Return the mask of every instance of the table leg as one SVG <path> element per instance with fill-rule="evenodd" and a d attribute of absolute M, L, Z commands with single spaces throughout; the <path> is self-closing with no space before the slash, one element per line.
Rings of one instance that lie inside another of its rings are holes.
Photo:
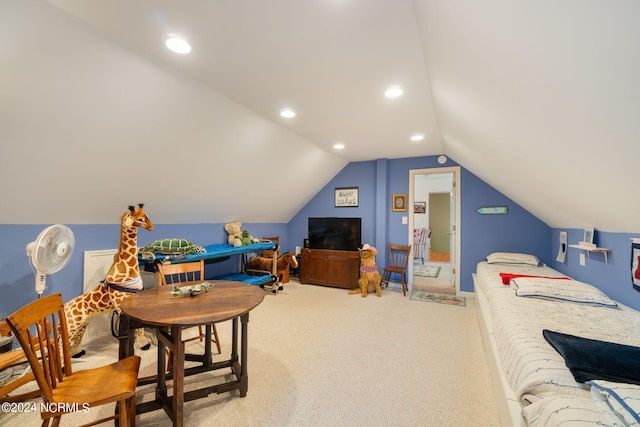
<path fill-rule="evenodd" d="M 182 327 L 178 326 L 173 326 L 171 329 L 171 335 L 173 342 L 174 349 L 173 360 L 173 412 L 174 418 L 173 423 L 174 427 L 183 427 L 184 405 L 184 363 L 185 359 L 184 344 L 181 338 Z"/>
<path fill-rule="evenodd" d="M 167 330 L 166 328 L 159 328 L 156 330 L 158 346 L 157 351 L 157 379 L 156 396 L 156 400 L 162 401 L 162 397 L 166 398 L 167 394 L 166 379 L 166 346 L 164 342 L 160 337 L 163 332 Z"/>
<path fill-rule="evenodd" d="M 119 346 L 119 360 L 124 359 L 134 354 L 134 341 L 133 336 L 135 335 L 131 332 L 130 323 L 130 319 L 124 313 L 120 313 L 119 318 L 118 336 Z M 116 421 L 119 414 L 119 405 L 115 405 L 115 411 Z"/>
<path fill-rule="evenodd" d="M 248 369 L 247 365 L 248 355 L 248 330 L 249 312 L 240 317 L 242 325 L 241 329 L 241 352 L 240 381 L 240 387 L 239 389 L 241 397 L 245 397 L 248 390 Z"/>
<path fill-rule="evenodd" d="M 237 344 L 238 340 L 238 318 L 233 318 L 232 323 L 232 347 L 230 360 L 233 361 L 237 361 L 238 359 L 237 354 L 238 356 L 238 348 Z"/>
<path fill-rule="evenodd" d="M 211 349 L 212 351 L 212 325 L 208 323 L 205 327 L 205 341 L 203 358 L 204 358 L 203 362 L 203 366 L 209 368 L 212 364 Z"/>
<path fill-rule="evenodd" d="M 134 334 L 131 333 L 130 328 L 130 320 L 128 316 L 122 312 L 121 312 L 119 316 L 118 341 L 119 339 L 119 359 L 121 360 L 134 354 Z"/>

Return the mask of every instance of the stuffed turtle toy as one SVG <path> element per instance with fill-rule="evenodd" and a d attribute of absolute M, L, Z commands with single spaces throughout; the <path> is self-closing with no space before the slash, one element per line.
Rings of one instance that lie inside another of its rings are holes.
<path fill-rule="evenodd" d="M 202 247 L 197 245 L 193 242 L 185 239 L 173 238 L 166 238 L 168 239 L 155 240 L 141 249 L 141 252 L 145 252 L 163 254 L 191 254 L 206 253 L 206 250 Z"/>

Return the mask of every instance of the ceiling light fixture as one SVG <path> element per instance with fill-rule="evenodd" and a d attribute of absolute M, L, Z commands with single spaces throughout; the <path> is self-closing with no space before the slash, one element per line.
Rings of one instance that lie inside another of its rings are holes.
<path fill-rule="evenodd" d="M 401 87 L 397 86 L 392 86 L 385 91 L 385 96 L 389 98 L 395 98 L 400 96 L 403 94 L 403 90 Z"/>
<path fill-rule="evenodd" d="M 416 134 L 410 137 L 411 141 L 417 142 L 420 141 L 424 140 L 424 135 L 420 134 Z"/>
<path fill-rule="evenodd" d="M 188 42 L 181 37 L 175 34 L 168 34 L 165 40 L 165 44 L 167 48 L 176 53 L 182 54 L 186 54 L 191 52 L 191 47 Z"/>
<path fill-rule="evenodd" d="M 333 148 L 337 150 L 341 150 L 345 148 L 345 145 L 341 143 L 338 143 L 334 144 Z"/>
<path fill-rule="evenodd" d="M 290 109 L 284 109 L 280 111 L 280 116 L 286 118 L 292 118 L 296 115 L 294 111 Z"/>

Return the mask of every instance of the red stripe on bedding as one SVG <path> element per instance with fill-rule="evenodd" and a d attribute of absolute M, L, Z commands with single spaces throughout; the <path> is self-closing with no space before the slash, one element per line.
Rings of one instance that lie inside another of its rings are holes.
<path fill-rule="evenodd" d="M 502 279 L 502 283 L 505 285 L 509 285 L 511 279 L 522 277 L 544 278 L 551 279 L 570 280 L 570 278 L 568 277 L 552 277 L 546 276 L 528 275 L 522 274 L 504 273 L 500 272 L 502 273 L 499 273 Z"/>

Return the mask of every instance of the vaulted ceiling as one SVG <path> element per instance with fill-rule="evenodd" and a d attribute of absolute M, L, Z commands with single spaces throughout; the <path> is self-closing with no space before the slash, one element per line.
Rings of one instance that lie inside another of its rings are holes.
<path fill-rule="evenodd" d="M 604 231 L 639 232 L 640 201 L 634 197 L 634 173 L 640 158 L 640 3 L 633 0 L 609 2 L 576 0 L 555 1 L 457 0 L 186 0 L 178 2 L 169 0 L 0 0 L 0 116 L 2 204 L 21 207 L 0 212 L 0 223 L 112 223 L 122 210 L 121 200 L 154 202 L 154 220 L 159 223 L 226 222 L 242 211 L 244 222 L 286 222 L 349 161 L 445 154 L 555 228 L 593 226 Z M 192 52 L 184 56 L 167 50 L 163 42 L 168 32 L 183 35 L 192 46 Z M 258 190 L 275 182 L 287 186 L 288 200 L 271 203 L 269 190 Z M 404 95 L 387 99 L 383 92 L 391 85 L 402 86 Z M 279 115 L 281 108 L 292 108 L 297 115 L 289 120 Z M 410 141 L 416 133 L 425 136 L 422 141 Z"/>

